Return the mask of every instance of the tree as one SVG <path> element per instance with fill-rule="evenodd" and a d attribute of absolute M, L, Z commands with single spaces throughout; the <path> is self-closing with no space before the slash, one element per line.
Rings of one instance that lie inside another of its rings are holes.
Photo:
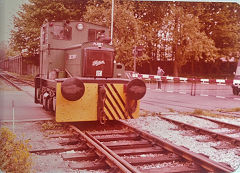
<path fill-rule="evenodd" d="M 114 13 L 114 23 L 113 44 L 116 49 L 116 57 L 115 55 L 116 60 L 123 63 L 129 69 L 133 67 L 133 55 L 132 53 L 134 46 L 142 44 L 142 40 L 141 21 L 137 19 L 134 13 L 134 2 L 128 1 L 115 0 Z M 102 1 L 94 1 L 87 6 L 87 10 L 84 16 L 84 21 L 86 21 L 106 26 L 110 28 L 111 18 L 111 0 L 104 0 Z M 145 54 L 144 56 L 138 59 L 138 63 L 148 58 Z"/>
<path fill-rule="evenodd" d="M 0 61 L 6 59 L 10 56 L 15 56 L 20 54 L 20 52 L 17 52 L 12 49 L 7 43 L 8 42 L 3 41 L 1 42 L 0 43 Z"/>
<path fill-rule="evenodd" d="M 0 43 L 0 61 L 6 58 L 6 54 L 7 44 L 3 41 L 1 42 Z"/>
<path fill-rule="evenodd" d="M 19 15 L 14 16 L 14 28 L 11 32 L 11 45 L 13 49 L 21 52 L 23 50 L 26 52 L 27 56 L 31 56 L 35 55 L 39 53 L 40 31 L 41 26 L 46 18 L 48 21 L 57 20 L 81 20 L 88 0 L 67 0 L 69 1 L 63 0 L 54 1 L 48 0 L 29 0 L 29 3 L 23 4 L 20 11 L 17 14 Z"/>
<path fill-rule="evenodd" d="M 181 67 L 189 61 L 198 61 L 201 59 L 208 61 L 214 61 L 217 57 L 217 50 L 214 41 L 207 37 L 206 33 L 201 31 L 201 26 L 200 22 L 198 18 L 192 14 L 187 12 L 184 8 L 177 4 L 170 5 L 170 7 L 163 20 L 162 30 L 166 30 L 169 34 L 168 41 L 172 48 L 172 54 L 174 61 L 174 76 L 178 76 L 179 70 L 181 70 Z"/>
<path fill-rule="evenodd" d="M 239 4 L 235 3 L 201 3 L 201 6 L 202 12 L 199 16 L 199 18 L 202 22 L 205 25 L 202 25 L 202 29 L 204 30 L 208 37 L 209 37 L 215 41 L 215 44 L 219 51 L 220 56 L 226 58 L 227 60 L 233 57 L 236 59 L 238 59 L 240 55 L 240 8 Z"/>
<path fill-rule="evenodd" d="M 171 2 L 152 2 L 146 1 L 144 2 L 140 1 L 142 2 L 137 2 L 134 4 L 135 8 L 135 15 L 141 22 L 141 31 L 142 37 L 141 35 L 143 45 L 144 45 L 146 53 L 147 54 L 149 58 L 144 61 L 148 61 L 149 67 L 149 73 L 152 74 L 156 72 L 156 63 L 152 63 L 160 59 L 164 59 L 166 58 L 161 56 L 164 50 L 162 45 L 164 45 L 165 41 L 166 40 L 162 39 L 162 32 L 160 29 L 162 24 L 162 20 L 166 12 L 168 7 Z"/>

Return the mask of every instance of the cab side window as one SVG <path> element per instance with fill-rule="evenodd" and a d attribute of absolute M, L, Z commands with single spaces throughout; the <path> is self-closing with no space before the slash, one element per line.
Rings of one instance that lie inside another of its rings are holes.
<path fill-rule="evenodd" d="M 88 40 L 89 42 L 96 41 L 96 30 L 94 29 L 89 29 L 88 32 Z"/>

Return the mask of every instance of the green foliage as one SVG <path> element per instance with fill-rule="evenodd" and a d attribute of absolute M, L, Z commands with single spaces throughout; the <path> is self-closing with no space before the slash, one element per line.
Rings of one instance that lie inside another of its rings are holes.
<path fill-rule="evenodd" d="M 174 70 L 176 77 L 182 66 L 188 62 L 209 61 L 214 61 L 223 57 L 229 59 L 233 57 L 238 59 L 240 54 L 240 28 L 239 17 L 240 11 L 239 4 L 235 3 L 208 3 L 200 2 L 196 3 L 186 2 L 173 2 L 129 1 L 115 0 L 114 14 L 113 44 L 116 48 L 116 60 L 125 64 L 128 70 L 133 68 L 133 58 L 132 51 L 134 46 L 139 45 L 143 45 L 145 50 L 143 56 L 137 59 L 138 66 L 145 62 L 155 62 L 160 59 L 163 60 L 174 61 Z M 39 53 L 39 47 L 40 27 L 46 18 L 48 20 L 80 20 L 84 19 L 84 21 L 106 26 L 110 28 L 111 18 L 111 6 L 112 0 L 67 0 L 59 0 L 55 1 L 45 0 L 29 0 L 29 3 L 22 5 L 22 8 L 14 18 L 14 28 L 12 31 L 11 43 L 13 50 L 9 53 L 25 51 L 29 57 Z M 157 64 L 149 64 L 151 74 Z"/>
<path fill-rule="evenodd" d="M 17 139 L 15 134 L 12 133 L 9 129 L 5 128 L 1 128 L 0 131 L 0 170 L 7 172 L 14 172 L 25 173 L 30 172 L 31 168 L 32 161 L 31 156 L 29 152 L 29 148 L 28 141 L 24 140 L 19 140 Z"/>
<path fill-rule="evenodd" d="M 240 34 L 239 36 L 240 28 L 240 15 L 239 17 L 240 11 L 239 4 L 235 3 L 200 3 L 199 5 L 202 10 L 199 14 L 199 18 L 203 24 L 202 29 L 204 30 L 208 37 L 214 40 L 215 44 L 219 51 L 218 51 L 221 56 L 222 57 L 226 57 L 224 58 L 229 59 L 232 57 L 238 58 L 239 56 L 240 44 L 239 39 L 240 41 Z"/>
<path fill-rule="evenodd" d="M 8 45 L 8 43 L 4 41 L 0 42 L 0 60 L 6 59 L 10 56 L 15 56 L 20 54 L 20 52 L 18 51 L 14 51 L 12 47 Z"/>
<path fill-rule="evenodd" d="M 27 56 L 31 56 L 39 53 L 40 35 L 40 30 L 41 26 L 46 19 L 50 21 L 55 20 L 81 20 L 83 13 L 85 10 L 86 5 L 88 1 L 86 0 L 83 1 L 79 0 L 60 0 L 56 1 L 44 0 L 38 1 L 40 0 L 29 0 L 29 3 L 23 4 L 20 12 L 19 11 L 17 16 L 14 16 L 14 28 L 11 32 L 11 44 L 14 49 L 20 51 L 24 51 Z"/>
<path fill-rule="evenodd" d="M 142 1 L 140 2 L 135 2 L 134 7 L 135 5 L 135 15 L 141 22 L 141 41 L 144 46 L 145 52 L 147 55 L 148 59 L 143 59 L 144 61 L 153 62 L 157 60 L 158 59 L 166 60 L 168 56 L 169 59 L 169 54 L 167 55 L 164 51 L 166 48 L 166 38 L 162 37 L 163 31 L 160 29 L 162 24 L 162 20 L 167 11 L 168 5 L 169 7 L 170 2 L 158 2 L 154 1 L 154 2 L 147 1 L 143 2 Z M 150 72 L 152 75 L 154 69 L 152 67 L 154 64 L 149 63 L 150 67 Z"/>
<path fill-rule="evenodd" d="M 201 31 L 201 22 L 198 17 L 190 13 L 188 9 L 184 9 L 181 5 L 172 4 L 170 7 L 163 20 L 162 30 L 168 33 L 169 37 L 168 40 L 168 45 L 171 45 L 172 49 L 172 54 L 174 58 L 174 75 L 178 77 L 178 71 L 181 67 L 183 65 L 190 61 L 198 61 L 201 59 L 205 59 L 205 61 L 214 61 L 218 56 L 214 41 L 208 37 L 205 32 Z"/>
<path fill-rule="evenodd" d="M 6 57 L 6 52 L 7 46 L 5 42 L 3 41 L 1 42 L 0 43 L 0 60 L 7 58 Z"/>
<path fill-rule="evenodd" d="M 134 2 L 129 1 L 125 1 L 115 0 L 114 9 L 114 19 L 113 40 L 113 44 L 116 48 L 116 61 L 124 63 L 127 68 L 133 68 L 133 56 L 132 51 L 135 46 L 142 44 L 142 38 L 141 21 L 136 18 L 134 12 Z M 104 0 L 102 1 L 95 1 L 87 6 L 87 10 L 83 17 L 85 21 L 94 23 L 106 26 L 110 28 L 111 20 L 111 0 Z M 145 53 L 142 58 L 138 58 L 137 62 L 139 63 L 143 60 L 149 59 L 148 58 Z"/>

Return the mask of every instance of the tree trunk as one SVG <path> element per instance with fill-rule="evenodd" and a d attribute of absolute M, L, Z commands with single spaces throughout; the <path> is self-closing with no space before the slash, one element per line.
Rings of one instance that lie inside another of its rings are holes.
<path fill-rule="evenodd" d="M 178 63 L 175 61 L 174 60 L 173 67 L 173 76 L 178 77 Z"/>
<path fill-rule="evenodd" d="M 193 72 L 191 72 L 193 76 L 195 73 L 194 64 L 194 60 L 192 60 L 191 63 L 191 70 Z"/>
<path fill-rule="evenodd" d="M 151 64 L 154 64 L 150 62 L 149 65 L 149 74 L 154 74 L 153 69 L 153 65 Z"/>

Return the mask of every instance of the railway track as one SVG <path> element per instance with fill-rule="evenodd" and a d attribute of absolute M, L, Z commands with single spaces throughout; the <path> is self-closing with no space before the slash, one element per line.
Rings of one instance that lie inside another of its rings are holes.
<path fill-rule="evenodd" d="M 1 78 L 3 78 L 9 82 L 13 85 L 20 88 L 21 85 L 25 86 L 26 85 L 35 87 L 34 86 L 34 82 L 30 80 L 25 80 L 18 78 L 15 76 L 8 73 L 2 72 L 0 74 Z"/>
<path fill-rule="evenodd" d="M 136 129 L 121 122 L 117 122 L 117 123 L 104 126 L 94 126 L 91 130 L 88 123 L 86 128 L 79 127 L 79 125 L 74 126 L 70 125 L 75 132 L 70 134 L 58 134 L 48 137 L 59 142 L 59 146 L 40 149 L 30 151 L 33 153 L 61 153 L 63 160 L 67 161 L 71 169 L 86 170 L 100 170 L 98 169 L 106 170 L 110 172 L 230 172 L 235 171 L 229 166 L 213 161 L 202 155 L 194 153 L 183 147 L 177 146 L 170 142 Z M 18 86 L 20 90 L 29 85 L 13 77 L 1 74 L 5 80 L 9 80 L 12 85 Z M 239 144 L 237 140 L 232 142 Z"/>
<path fill-rule="evenodd" d="M 115 172 L 233 172 L 232 168 L 223 164 L 215 162 L 200 154 L 194 153 L 183 147 L 177 146 L 170 142 L 137 129 L 122 122 L 118 121 L 108 123 L 104 126 L 99 126 L 95 124 L 91 126 L 89 123 L 84 125 L 70 125 L 70 128 L 75 131 L 71 134 L 58 134 L 49 136 L 50 138 L 54 138 L 59 140 L 62 146 L 57 148 L 46 148 L 39 150 L 31 151 L 34 153 L 38 153 L 59 152 L 62 156 L 63 160 L 67 161 L 71 169 L 84 170 L 97 170 L 101 169 L 106 171 Z M 75 152 L 65 152 L 68 151 L 74 151 Z"/>
<path fill-rule="evenodd" d="M 11 85 L 17 89 L 17 90 L 26 92 L 29 95 L 33 97 L 34 97 L 34 82 L 32 81 L 20 79 L 14 76 L 7 73 L 1 71 L 0 74 L 0 78 L 4 79 L 6 81 Z"/>
<path fill-rule="evenodd" d="M 204 117 L 194 116 L 197 118 L 203 119 L 216 123 L 217 127 L 216 126 L 214 127 L 202 128 L 191 124 L 190 122 L 186 123 L 182 121 L 175 120 L 166 116 L 161 116 L 160 118 L 173 123 L 180 126 L 180 127 L 184 129 L 188 129 L 192 130 L 198 134 L 202 134 L 207 135 L 210 137 L 205 141 L 207 142 L 211 141 L 222 140 L 227 142 L 231 144 L 229 147 L 229 149 L 233 145 L 237 147 L 240 146 L 240 134 L 239 136 L 240 130 L 240 126 L 219 121 L 211 119 Z M 228 146 L 224 146 L 225 149 Z M 236 136 L 238 137 L 233 137 Z"/>

